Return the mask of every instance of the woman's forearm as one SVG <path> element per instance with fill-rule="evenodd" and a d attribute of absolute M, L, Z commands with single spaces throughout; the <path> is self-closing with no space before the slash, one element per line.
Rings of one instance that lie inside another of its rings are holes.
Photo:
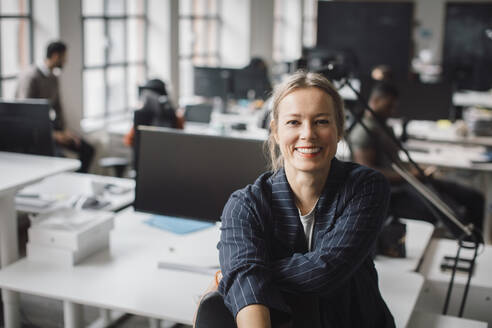
<path fill-rule="evenodd" d="M 246 328 L 250 327 L 261 328 L 271 328 L 270 316 L 270 312 L 267 306 L 259 304 L 253 304 L 245 307 L 240 310 L 237 314 L 236 318 L 237 328 Z"/>

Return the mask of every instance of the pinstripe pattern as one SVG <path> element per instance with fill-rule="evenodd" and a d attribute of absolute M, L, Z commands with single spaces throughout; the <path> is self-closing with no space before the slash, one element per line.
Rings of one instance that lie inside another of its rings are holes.
<path fill-rule="evenodd" d="M 307 327 L 305 317 L 319 316 L 322 327 L 394 327 L 393 319 L 379 293 L 377 275 L 370 254 L 386 214 L 389 198 L 389 186 L 385 178 L 375 171 L 353 163 L 346 163 L 333 159 L 328 179 L 315 211 L 315 223 L 312 244 L 312 251 L 308 252 L 306 239 L 290 187 L 283 170 L 275 174 L 265 173 L 253 184 L 232 194 L 223 211 L 221 235 L 219 246 L 221 268 L 224 276 L 219 288 L 227 306 L 234 315 L 244 306 L 252 304 L 264 304 L 272 310 L 272 317 L 287 318 L 292 316 L 294 321 Z"/>

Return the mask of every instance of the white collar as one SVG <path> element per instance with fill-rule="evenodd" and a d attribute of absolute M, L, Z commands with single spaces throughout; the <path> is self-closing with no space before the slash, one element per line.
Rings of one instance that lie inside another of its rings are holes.
<path fill-rule="evenodd" d="M 45 77 L 50 77 L 48 76 L 52 75 L 52 72 L 47 66 L 44 62 L 43 62 L 39 64 L 38 67 L 41 72 Z"/>

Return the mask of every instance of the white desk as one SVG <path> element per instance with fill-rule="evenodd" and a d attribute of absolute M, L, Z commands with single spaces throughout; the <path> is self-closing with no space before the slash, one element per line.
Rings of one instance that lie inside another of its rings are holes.
<path fill-rule="evenodd" d="M 110 250 L 96 254 L 78 265 L 71 268 L 61 267 L 54 264 L 31 262 L 23 259 L 0 271 L 0 286 L 10 290 L 62 300 L 64 304 L 65 314 L 65 327 L 80 327 L 80 304 L 110 309 L 187 324 L 191 324 L 199 296 L 206 288 L 212 279 L 211 275 L 157 269 L 157 261 L 177 257 L 181 258 L 204 255 L 217 254 L 216 244 L 219 238 L 219 231 L 217 227 L 182 236 L 176 235 L 150 227 L 141 222 L 150 216 L 127 209 L 120 213 L 115 219 L 115 228 L 112 233 Z M 398 323 L 405 325 L 408 321 L 424 279 L 416 273 L 404 272 L 404 264 L 399 271 L 398 266 L 384 265 L 379 265 L 381 291 Z M 409 233 L 429 230 L 418 222 L 415 226 L 410 223 Z M 420 245 L 420 252 L 424 251 L 426 245 Z"/>
<path fill-rule="evenodd" d="M 453 93 L 453 104 L 459 106 L 480 106 L 485 107 L 492 108 L 492 92 L 482 92 L 467 90 L 469 91 L 462 91 Z"/>
<path fill-rule="evenodd" d="M 170 254 L 169 247 L 174 247 L 174 253 L 190 254 L 190 246 L 196 251 L 214 251 L 219 232 L 216 227 L 189 235 L 181 236 L 166 232 L 141 223 L 144 219 L 148 218 L 149 214 L 135 213 L 129 208 L 116 217 L 115 228 L 112 233 L 110 250 L 98 253 L 72 268 L 64 268 L 54 264 L 33 262 L 23 259 L 0 271 L 0 286 L 7 289 L 57 299 L 64 301 L 65 317 L 65 327 L 80 327 L 80 304 L 116 310 L 133 314 L 191 324 L 200 294 L 206 289 L 213 276 L 177 271 L 158 269 L 157 262 Z"/>
<path fill-rule="evenodd" d="M 444 255 L 455 256 L 457 248 L 457 242 L 453 240 L 440 239 L 438 240 L 433 240 L 428 250 L 420 271 L 425 278 L 424 291 L 420 296 L 417 304 L 417 308 L 423 311 L 435 313 L 441 313 L 443 308 L 450 277 L 450 271 L 441 272 L 440 265 Z M 479 254 L 472 279 L 464 312 L 464 317 L 487 322 L 492 326 L 492 246 L 486 245 L 482 253 L 479 249 Z M 457 316 L 466 281 L 466 275 L 462 273 L 457 273 L 455 279 L 455 286 L 452 294 L 448 314 Z M 460 256 L 464 258 L 471 258 L 473 253 L 471 250 L 462 249 Z"/>
<path fill-rule="evenodd" d="M 472 160 L 480 159 L 480 153 L 484 149 L 481 147 L 474 147 L 458 145 L 444 144 L 438 144 L 426 142 L 418 142 L 416 141 L 411 143 L 428 149 L 429 153 L 419 152 L 410 152 L 412 159 L 417 163 L 437 166 L 442 167 L 472 171 L 480 175 L 484 185 L 483 192 L 485 197 L 484 220 L 483 230 L 485 242 L 489 244 L 492 243 L 492 163 L 472 163 Z"/>
<path fill-rule="evenodd" d="M 99 209 L 110 211 L 116 211 L 132 204 L 135 197 L 135 181 L 131 179 L 127 179 L 80 173 L 62 173 L 44 179 L 40 182 L 29 186 L 20 190 L 20 193 L 38 195 L 42 199 L 56 200 L 47 207 L 42 208 L 26 205 L 16 205 L 16 209 L 24 212 L 43 213 L 59 207 L 68 206 L 72 202 L 78 198 L 83 197 L 94 196 L 94 192 L 92 186 L 93 181 L 99 184 L 112 185 L 127 191 L 120 193 L 115 193 L 106 188 L 101 196 L 101 201 L 109 201 L 108 205 Z"/>
<path fill-rule="evenodd" d="M 81 166 L 78 160 L 11 153 L 4 152 L 0 152 L 0 250 L 1 266 L 2 270 L 9 264 L 14 262 L 18 259 L 17 222 L 14 200 L 15 195 L 18 190 L 45 177 L 65 171 L 74 170 Z M 18 294 L 3 290 L 2 291 L 4 306 L 4 322 L 6 327 L 19 327 Z"/>
<path fill-rule="evenodd" d="M 412 316 L 408 325 L 409 328 L 419 328 L 423 327 L 444 328 L 487 328 L 488 324 L 484 322 L 461 318 L 441 315 L 433 313 L 429 313 L 418 311 L 414 311 Z"/>
<path fill-rule="evenodd" d="M 407 128 L 407 132 L 410 138 L 425 140 L 433 142 L 449 143 L 456 144 L 476 146 L 485 146 L 492 147 L 492 137 L 480 136 L 475 136 L 471 135 L 463 136 L 458 135 L 457 130 L 457 124 L 452 124 L 448 126 L 440 126 L 436 121 L 409 121 Z M 398 128 L 397 124 L 394 128 Z M 399 127 L 400 131 L 401 127 Z"/>
<path fill-rule="evenodd" d="M 399 272 L 417 272 L 421 261 L 424 258 L 426 250 L 430 242 L 435 227 L 431 223 L 410 219 L 402 219 L 401 221 L 406 224 L 406 237 L 405 241 L 406 253 L 406 258 L 393 258 L 378 255 L 375 260 L 376 267 L 379 269 L 392 270 Z"/>

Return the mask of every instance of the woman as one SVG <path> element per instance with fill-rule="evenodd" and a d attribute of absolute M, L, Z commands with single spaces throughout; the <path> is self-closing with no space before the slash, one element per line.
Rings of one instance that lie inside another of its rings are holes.
<path fill-rule="evenodd" d="M 269 145 L 273 170 L 260 176 L 254 184 L 232 194 L 223 211 L 219 249 L 222 274 L 219 289 L 228 308 L 235 317 L 238 327 L 269 327 L 274 326 L 309 327 L 394 327 L 394 320 L 380 294 L 376 271 L 370 254 L 386 214 L 389 200 L 389 186 L 384 177 L 375 171 L 353 163 L 344 163 L 335 159 L 337 144 L 342 137 L 344 124 L 343 103 L 341 97 L 327 79 L 317 73 L 297 72 L 276 89 L 273 96 L 273 109 Z"/>

